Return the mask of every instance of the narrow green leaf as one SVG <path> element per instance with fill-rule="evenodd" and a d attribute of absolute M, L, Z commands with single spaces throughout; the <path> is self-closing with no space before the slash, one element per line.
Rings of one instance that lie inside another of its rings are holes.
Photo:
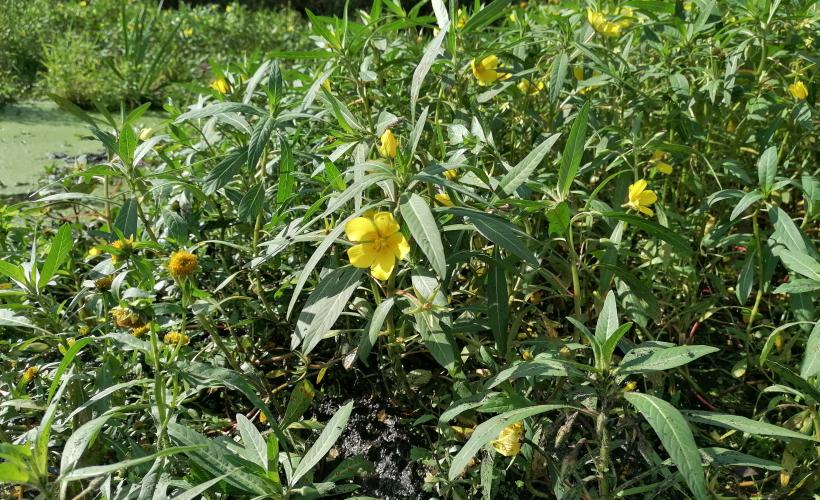
<path fill-rule="evenodd" d="M 777 146 L 769 146 L 761 155 L 758 160 L 757 165 L 759 184 L 762 189 L 766 192 L 769 192 L 774 182 L 777 171 Z"/>
<path fill-rule="evenodd" d="M 569 192 L 578 170 L 584 151 L 584 146 L 586 139 L 586 133 L 590 101 L 586 101 L 576 117 L 571 128 L 568 139 L 563 152 L 558 177 L 558 192 L 561 199 L 565 199 Z"/>
<path fill-rule="evenodd" d="M 258 430 L 250 420 L 241 413 L 236 413 L 236 423 L 242 439 L 246 453 L 246 458 L 260 466 L 263 469 L 267 471 L 268 467 L 267 450 L 267 444 Z"/>
<path fill-rule="evenodd" d="M 614 293 L 611 289 L 607 294 L 596 324 L 595 336 L 602 345 L 619 326 L 617 306 L 616 298 Z"/>
<path fill-rule="evenodd" d="M 667 370 L 686 364 L 706 355 L 719 351 L 717 347 L 701 345 L 679 346 L 664 348 L 654 347 L 643 347 L 639 345 L 628 352 L 624 357 L 618 369 L 618 375 L 645 373 Z"/>
<path fill-rule="evenodd" d="M 494 243 L 499 245 L 506 249 L 535 268 L 539 268 L 540 264 L 534 253 L 527 248 L 520 238 L 528 237 L 518 227 L 508 221 L 480 212 L 474 210 L 458 208 L 450 208 L 448 211 L 460 216 L 467 217 L 481 235 Z"/>
<path fill-rule="evenodd" d="M 658 436 L 673 462 L 677 467 L 695 497 L 700 500 L 709 498 L 699 452 L 691 431 L 686 421 L 679 411 L 666 401 L 649 395 L 635 392 L 624 393 L 625 398 L 642 414 Z"/>
<path fill-rule="evenodd" d="M 333 270 L 322 279 L 308 299 L 298 318 L 295 332 L 291 342 L 291 348 L 295 349 L 301 345 L 303 354 L 308 355 L 322 339 L 325 334 L 329 332 L 336 320 L 344 309 L 353 293 L 358 286 L 362 275 L 362 270 L 351 266 L 345 266 Z"/>
<path fill-rule="evenodd" d="M 427 74 L 441 51 L 441 44 L 449 29 L 450 23 L 448 25 L 440 29 L 438 33 L 427 45 L 420 61 L 415 69 L 411 80 L 410 97 L 410 103 L 411 119 L 415 121 L 415 109 L 422 84 Z"/>
<path fill-rule="evenodd" d="M 353 402 L 350 401 L 338 410 L 326 425 L 324 429 L 317 440 L 304 456 L 295 470 L 290 480 L 290 485 L 295 486 L 301 478 L 311 470 L 327 453 L 333 446 L 343 431 L 346 426 L 353 407 Z"/>
<path fill-rule="evenodd" d="M 295 385 L 290 395 L 289 401 L 283 418 L 280 424 L 280 429 L 284 431 L 291 424 L 299 420 L 309 407 L 314 398 L 316 392 L 314 387 L 306 378 Z"/>
<path fill-rule="evenodd" d="M 39 288 L 42 289 L 54 275 L 67 258 L 74 243 L 71 232 L 71 228 L 69 224 L 63 224 L 60 228 L 51 243 L 51 247 L 48 254 L 39 276 Z"/>
<path fill-rule="evenodd" d="M 787 438 L 814 441 L 818 441 L 813 436 L 800 433 L 775 425 L 760 421 L 750 419 L 742 416 L 701 411 L 687 410 L 686 412 L 687 419 L 693 422 L 729 429 L 732 429 L 751 434 L 767 436 L 778 438 Z"/>
<path fill-rule="evenodd" d="M 554 106 L 558 101 L 566 76 L 568 64 L 568 55 L 563 51 L 560 55 L 553 59 L 553 61 L 550 72 L 549 93 L 549 100 Z"/>
<path fill-rule="evenodd" d="M 490 262 L 487 277 L 487 293 L 488 319 L 495 339 L 497 350 L 502 357 L 506 357 L 508 346 L 509 293 L 505 270 L 503 264 L 498 260 L 495 259 Z"/>
<path fill-rule="evenodd" d="M 362 333 L 358 347 L 357 353 L 358 357 L 361 361 L 365 362 L 377 340 L 383 324 L 395 302 L 395 297 L 389 297 L 381 302 L 374 311 L 367 325 Z"/>
<path fill-rule="evenodd" d="M 807 380 L 812 377 L 820 373 L 820 319 L 815 325 L 812 330 L 807 341 L 803 360 L 801 366 L 801 370 L 800 374 L 802 378 Z"/>
<path fill-rule="evenodd" d="M 648 233 L 668 243 L 679 252 L 686 256 L 690 256 L 694 254 L 693 250 L 691 249 L 687 240 L 670 229 L 662 226 L 654 222 L 636 215 L 619 212 L 610 211 L 601 213 L 604 217 L 608 217 L 623 221 Z"/>
<path fill-rule="evenodd" d="M 240 220 L 250 222 L 255 220 L 262 211 L 263 203 L 265 199 L 265 188 L 263 183 L 259 182 L 250 187 L 246 193 L 243 196 L 237 209 L 237 213 Z"/>
<path fill-rule="evenodd" d="M 509 195 L 513 194 L 519 186 L 530 179 L 535 170 L 560 137 L 560 134 L 556 133 L 550 135 L 536 147 L 531 150 L 529 154 L 517 164 L 508 171 L 500 180 L 498 186 L 502 191 Z"/>
<path fill-rule="evenodd" d="M 423 198 L 414 193 L 402 197 L 400 208 L 401 214 L 415 242 L 427 258 L 435 272 L 442 280 L 446 279 L 446 259 L 439 229 L 430 208 Z"/>

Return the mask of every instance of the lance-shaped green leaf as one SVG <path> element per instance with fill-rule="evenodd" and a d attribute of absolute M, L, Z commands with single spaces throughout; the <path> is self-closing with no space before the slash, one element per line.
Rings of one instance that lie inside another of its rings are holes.
<path fill-rule="evenodd" d="M 673 368 L 686 364 L 706 355 L 719 351 L 717 347 L 701 345 L 661 347 L 655 345 L 644 347 L 639 345 L 628 352 L 624 357 L 618 369 L 619 375 L 656 372 Z"/>
<path fill-rule="evenodd" d="M 51 247 L 48 254 L 39 276 L 39 288 L 43 288 L 54 275 L 67 258 L 73 245 L 73 241 L 70 224 L 63 224 L 60 228 L 51 243 Z"/>
<path fill-rule="evenodd" d="M 766 192 L 770 190 L 774 182 L 777 170 L 777 146 L 769 146 L 761 155 L 758 160 L 757 165 L 759 184 L 762 189 Z"/>
<path fill-rule="evenodd" d="M 487 296 L 488 318 L 496 343 L 498 351 L 502 357 L 506 355 L 508 345 L 509 293 L 505 270 L 503 265 L 498 259 L 494 259 L 489 263 L 487 277 Z"/>
<path fill-rule="evenodd" d="M 656 397 L 640 393 L 631 392 L 623 394 L 625 398 L 642 414 L 658 436 L 673 462 L 677 467 L 696 499 L 703 500 L 709 498 L 699 451 L 687 422 L 681 413 L 669 403 Z"/>
<path fill-rule="evenodd" d="M 401 214 L 414 240 L 429 261 L 433 269 L 442 280 L 446 279 L 446 259 L 439 229 L 430 208 L 423 198 L 412 192 L 410 195 L 402 197 L 400 208 Z"/>
<path fill-rule="evenodd" d="M 607 294 L 596 324 L 595 336 L 602 345 L 619 326 L 616 298 L 614 292 L 610 290 Z"/>
<path fill-rule="evenodd" d="M 358 286 L 362 275 L 362 270 L 351 266 L 345 266 L 334 270 L 327 274 L 319 283 L 308 299 L 298 318 L 296 329 L 291 344 L 291 348 L 295 349 L 301 345 L 303 354 L 308 355 L 329 331 L 349 301 L 351 296 Z"/>
<path fill-rule="evenodd" d="M 505 193 L 509 195 L 515 192 L 517 188 L 525 182 L 531 179 L 532 174 L 557 141 L 561 134 L 556 133 L 550 135 L 543 141 L 530 151 L 530 153 L 504 175 L 499 182 L 498 187 Z"/>
<path fill-rule="evenodd" d="M 415 107 L 422 84 L 427 74 L 441 51 L 441 44 L 449 29 L 450 23 L 448 22 L 446 26 L 440 29 L 438 33 L 428 44 L 425 49 L 421 59 L 413 74 L 411 81 L 410 97 L 411 119 L 415 119 Z"/>
<path fill-rule="evenodd" d="M 389 297 L 381 302 L 374 311 L 367 325 L 363 331 L 360 340 L 357 351 L 357 355 L 360 360 L 365 362 L 377 340 L 383 324 L 395 302 L 395 297 Z"/>
<path fill-rule="evenodd" d="M 778 438 L 789 438 L 813 441 L 819 441 L 810 435 L 805 435 L 779 426 L 764 422 L 750 419 L 742 416 L 701 411 L 689 410 L 685 412 L 688 420 L 702 424 L 711 425 L 723 428 L 736 430 L 750 434 L 768 436 Z"/>
<path fill-rule="evenodd" d="M 662 226 L 654 222 L 636 215 L 619 212 L 610 211 L 601 213 L 604 217 L 608 217 L 623 221 L 648 233 L 668 243 L 679 252 L 688 257 L 694 253 L 687 240 L 670 229 Z"/>
<path fill-rule="evenodd" d="M 339 409 L 327 424 L 317 440 L 307 452 L 299 463 L 290 479 L 290 485 L 293 486 L 321 460 L 333 446 L 343 431 L 346 426 L 353 407 L 353 402 L 350 401 Z"/>
<path fill-rule="evenodd" d="M 508 221 L 475 210 L 459 208 L 449 208 L 448 212 L 461 216 L 468 217 L 470 221 L 481 235 L 496 244 L 504 248 L 521 259 L 525 261 L 535 268 L 538 268 L 540 264 L 534 253 L 526 247 L 521 238 L 529 237 L 516 226 Z"/>
<path fill-rule="evenodd" d="M 820 319 L 814 326 L 809 336 L 806 346 L 800 374 L 802 378 L 807 379 L 820 373 Z"/>
<path fill-rule="evenodd" d="M 586 101 L 576 117 L 571 129 L 562 155 L 558 178 L 558 192 L 561 199 L 565 199 L 577 174 L 583 154 L 586 137 L 586 133 L 589 109 L 589 101 Z"/>

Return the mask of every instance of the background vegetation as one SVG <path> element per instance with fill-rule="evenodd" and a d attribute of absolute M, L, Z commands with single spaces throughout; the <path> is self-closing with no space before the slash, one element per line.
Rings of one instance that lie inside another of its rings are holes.
<path fill-rule="evenodd" d="M 809 1 L 477 3 L 468 7 L 438 1 L 413 6 L 377 0 L 365 9 L 330 17 L 308 14 L 303 34 L 264 57 L 227 57 L 189 104 L 166 103 L 167 122 L 149 131 L 137 126 L 149 103 L 117 116 L 91 117 L 63 96 L 54 99 L 87 122 L 106 155 L 46 184 L 28 202 L 3 206 L 0 215 L 0 329 L 0 479 L 9 494 L 61 497 L 359 498 L 807 498 L 815 493 L 820 475 L 820 359 L 817 134 L 817 4 Z M 139 66 L 137 82 L 157 73 Z"/>

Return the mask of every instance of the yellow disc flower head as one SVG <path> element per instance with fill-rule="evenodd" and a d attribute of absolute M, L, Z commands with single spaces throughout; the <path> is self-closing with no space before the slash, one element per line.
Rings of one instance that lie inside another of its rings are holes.
<path fill-rule="evenodd" d="M 798 81 L 788 86 L 788 91 L 795 99 L 800 100 L 804 100 L 807 98 L 808 94 L 807 88 L 803 82 L 798 80 Z"/>
<path fill-rule="evenodd" d="M 174 345 L 178 344 L 185 345 L 189 344 L 189 337 L 185 334 L 181 333 L 178 331 L 172 331 L 163 336 L 163 341 L 165 344 Z"/>
<path fill-rule="evenodd" d="M 144 325 L 132 328 L 131 333 L 133 337 L 139 338 L 149 331 L 151 327 L 149 322 L 149 324 Z"/>
<path fill-rule="evenodd" d="M 380 138 L 380 144 L 377 149 L 380 155 L 385 158 L 395 158 L 397 153 L 398 143 L 397 139 L 390 129 L 386 129 Z"/>
<path fill-rule="evenodd" d="M 499 63 L 498 57 L 494 55 L 491 55 L 478 62 L 474 58 L 471 62 L 471 68 L 474 75 L 481 85 L 488 85 L 499 79 L 505 79 L 511 76 L 507 73 L 497 71 Z"/>
<path fill-rule="evenodd" d="M 508 457 L 517 455 L 520 451 L 524 428 L 523 422 L 519 421 L 502 429 L 496 440 L 490 441 L 494 449 L 501 454 Z"/>
<path fill-rule="evenodd" d="M 439 202 L 440 204 L 445 206 L 448 207 L 453 207 L 455 206 L 448 194 L 444 193 L 438 193 L 434 195 L 435 200 Z"/>
<path fill-rule="evenodd" d="M 25 370 L 22 376 L 23 383 L 27 383 L 36 378 L 40 370 L 38 366 L 31 366 Z"/>
<path fill-rule="evenodd" d="M 358 217 L 351 220 L 345 225 L 345 231 L 348 239 L 353 242 L 358 243 L 347 250 L 351 264 L 355 267 L 365 269 L 370 267 L 372 276 L 379 280 L 387 280 L 391 275 L 397 259 L 404 259 L 409 253 L 410 247 L 404 236 L 400 231 L 400 227 L 391 213 L 387 212 L 377 212 L 372 218 Z"/>
<path fill-rule="evenodd" d="M 538 81 L 534 83 L 529 80 L 525 80 L 520 81 L 517 85 L 517 87 L 522 93 L 530 95 L 536 95 L 540 93 L 545 87 L 544 81 Z"/>
<path fill-rule="evenodd" d="M 187 277 L 194 273 L 198 268 L 198 258 L 193 254 L 185 250 L 172 253 L 167 264 L 170 273 L 174 278 Z"/>
<path fill-rule="evenodd" d="M 628 193 L 628 202 L 621 206 L 636 210 L 650 217 L 654 215 L 653 209 L 647 208 L 657 201 L 657 196 L 654 191 L 646 189 L 648 183 L 645 179 L 641 179 L 629 186 Z"/>
<path fill-rule="evenodd" d="M 135 238 L 131 237 L 127 239 L 120 239 L 111 243 L 111 246 L 116 249 L 119 253 L 117 254 L 112 254 L 111 261 L 115 264 L 119 263 L 120 261 L 129 257 L 133 250 L 134 239 Z"/>
<path fill-rule="evenodd" d="M 211 83 L 210 87 L 215 90 L 221 94 L 227 94 L 230 90 L 230 85 L 226 79 L 222 78 L 218 78 Z"/>

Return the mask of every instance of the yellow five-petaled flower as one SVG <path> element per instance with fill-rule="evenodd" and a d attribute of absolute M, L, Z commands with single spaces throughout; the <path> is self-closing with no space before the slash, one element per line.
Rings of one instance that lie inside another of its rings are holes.
<path fill-rule="evenodd" d="M 380 137 L 380 143 L 377 149 L 380 155 L 385 158 L 395 158 L 397 153 L 398 143 L 397 139 L 390 129 L 386 129 Z"/>
<path fill-rule="evenodd" d="M 215 90 L 221 94 L 227 94 L 230 90 L 230 85 L 226 79 L 222 78 L 218 78 L 211 83 L 210 87 Z"/>
<path fill-rule="evenodd" d="M 497 71 L 499 63 L 498 57 L 494 55 L 491 55 L 479 61 L 473 59 L 471 62 L 471 68 L 475 78 L 479 80 L 479 83 L 483 85 L 488 85 L 499 79 L 505 79 L 509 77 L 509 73 L 506 73 Z"/>
<path fill-rule="evenodd" d="M 647 185 L 647 181 L 644 179 L 640 179 L 628 187 L 628 202 L 621 206 L 636 210 L 651 217 L 655 213 L 648 207 L 657 201 L 657 196 L 654 191 L 646 189 Z"/>
<path fill-rule="evenodd" d="M 370 267 L 372 276 L 379 280 L 387 280 L 391 275 L 397 259 L 404 259 L 409 253 L 410 247 L 404 236 L 400 231 L 400 227 L 391 213 L 387 212 L 379 212 L 370 217 L 358 217 L 351 220 L 345 225 L 345 230 L 348 240 L 358 243 L 347 250 L 351 264 L 355 267 L 365 269 Z"/>
<path fill-rule="evenodd" d="M 523 422 L 519 421 L 502 429 L 496 440 L 490 441 L 495 450 L 501 454 L 508 457 L 517 455 L 520 451 L 522 438 L 524 429 Z"/>
<path fill-rule="evenodd" d="M 788 86 L 788 90 L 793 97 L 798 100 L 804 100 L 808 96 L 808 92 L 806 86 L 802 81 L 798 80 L 798 81 Z"/>

